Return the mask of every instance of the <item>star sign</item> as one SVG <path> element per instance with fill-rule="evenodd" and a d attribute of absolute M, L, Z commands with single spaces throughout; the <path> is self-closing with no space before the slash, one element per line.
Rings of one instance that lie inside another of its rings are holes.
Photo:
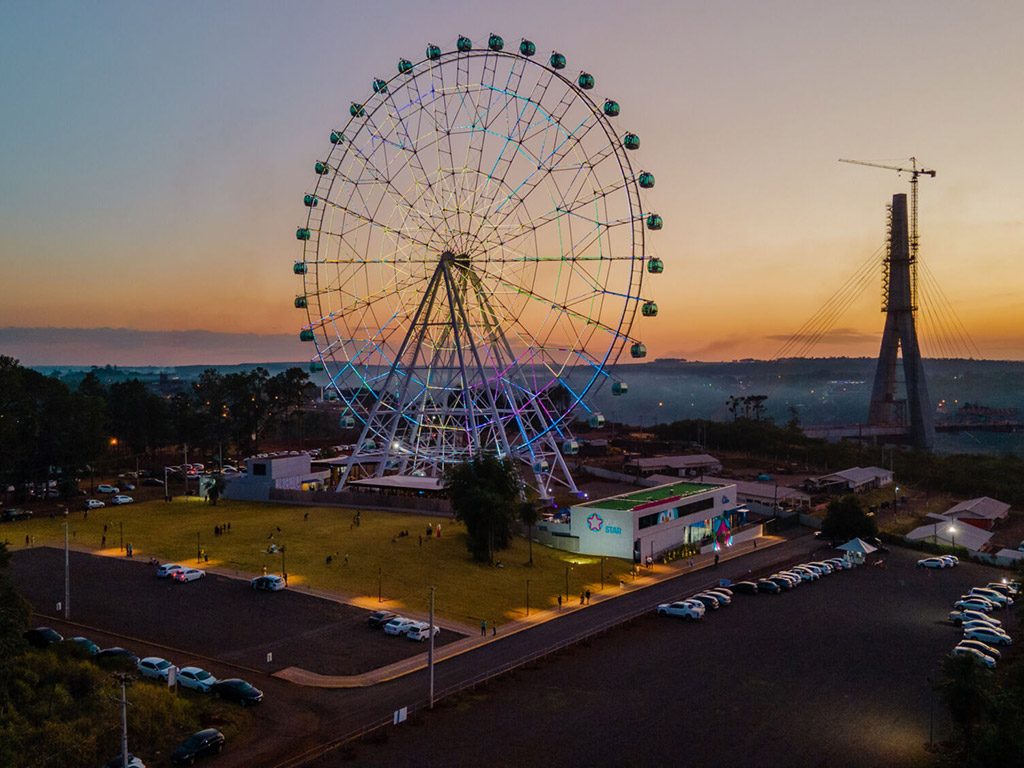
<path fill-rule="evenodd" d="M 595 512 L 586 519 L 590 530 L 594 532 L 600 531 L 603 525 L 603 518 Z"/>

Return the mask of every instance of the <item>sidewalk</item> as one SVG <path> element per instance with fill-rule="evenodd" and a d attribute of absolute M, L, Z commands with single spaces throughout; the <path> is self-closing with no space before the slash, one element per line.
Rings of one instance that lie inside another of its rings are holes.
<path fill-rule="evenodd" d="M 297 667 L 289 667 L 274 673 L 275 677 L 303 686 L 335 689 L 366 687 L 388 682 L 426 668 L 428 656 L 425 652 L 388 665 L 356 675 L 344 676 L 323 675 Z M 473 635 L 471 630 L 459 629 L 471 633 L 467 637 L 434 649 L 435 664 L 463 654 L 544 623 L 587 608 L 569 601 L 563 608 L 538 610 L 529 616 L 502 624 L 497 635 Z M 624 581 L 619 589 L 612 585 L 605 591 L 592 593 L 591 602 L 595 604 L 694 572 L 714 567 L 715 554 L 706 554 L 668 564 L 655 564 L 652 568 L 638 567 L 640 573 L 633 579 Z M 720 554 L 720 565 L 758 550 L 764 550 L 787 541 L 783 537 L 765 536 L 737 545 Z M 332 594 L 323 593 L 323 598 L 336 599 Z M 320 591 L 308 590 L 312 593 L 320 595 Z"/>

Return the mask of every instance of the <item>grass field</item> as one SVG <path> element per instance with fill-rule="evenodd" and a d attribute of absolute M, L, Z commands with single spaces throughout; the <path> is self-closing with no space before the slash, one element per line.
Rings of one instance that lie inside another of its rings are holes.
<path fill-rule="evenodd" d="M 244 574 L 287 571 L 290 586 L 302 585 L 345 593 L 361 606 L 378 607 L 378 583 L 387 608 L 426 611 L 429 586 L 436 586 L 436 612 L 450 619 L 475 625 L 483 618 L 490 624 L 525 617 L 528 581 L 531 610 L 553 606 L 560 591 L 564 599 L 567 573 L 571 603 L 578 603 L 582 590 L 601 590 L 602 559 L 564 552 L 533 544 L 534 566 L 529 566 L 528 541 L 516 536 L 511 548 L 497 554 L 503 567 L 475 564 L 467 553 L 464 526 L 445 517 L 361 510 L 359 527 L 354 524 L 354 510 L 221 501 L 215 508 L 196 498 L 180 498 L 170 502 L 152 501 L 91 511 L 86 518 L 80 510 L 68 516 L 71 545 L 110 556 L 122 556 L 121 543 L 132 544 L 135 558 L 197 564 L 197 548 L 209 555 L 198 567 L 223 569 Z M 25 535 L 36 545 L 63 546 L 63 516 L 3 524 L 0 533 L 14 551 L 25 546 Z M 632 563 L 609 558 L 604 563 L 605 589 L 618 588 L 619 579 L 628 576 Z M 425 537 L 427 523 L 441 525 L 441 538 Z M 230 524 L 231 531 L 216 537 L 214 526 Z M 284 554 L 267 552 L 271 543 L 285 548 Z"/>

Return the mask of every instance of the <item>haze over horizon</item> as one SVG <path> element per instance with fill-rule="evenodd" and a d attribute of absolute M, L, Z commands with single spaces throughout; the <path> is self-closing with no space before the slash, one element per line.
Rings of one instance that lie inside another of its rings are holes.
<path fill-rule="evenodd" d="M 31 365 L 166 365 L 303 360 L 311 351 L 299 343 L 292 261 L 302 253 L 293 233 L 306 214 L 300 198 L 313 182 L 312 166 L 350 101 L 366 97 L 372 77 L 391 72 L 400 55 L 418 61 L 428 41 L 450 48 L 457 34 L 532 38 L 539 52 L 564 51 L 572 73 L 584 67 L 598 78 L 594 94 L 615 97 L 622 105 L 621 125 L 642 134 L 641 162 L 658 176 L 651 203 L 666 219 L 655 248 L 667 267 L 651 290 L 662 311 L 642 332 L 650 356 L 711 360 L 770 358 L 884 241 L 886 204 L 893 193 L 909 191 L 905 175 L 836 163 L 840 156 L 892 164 L 913 155 L 939 175 L 921 182 L 921 256 L 985 359 L 1024 359 L 1024 273 L 1019 269 L 1024 220 L 1024 158 L 1018 150 L 1024 103 L 1020 98 L 1022 4 L 974 5 L 921 1 L 897 5 L 875 2 L 841 7 L 808 2 L 761 4 L 633 3 L 628 26 L 620 3 L 551 4 L 529 1 L 496 9 L 477 3 L 280 4 L 227 2 L 209 6 L 142 3 L 8 5 L 0 38 L 0 101 L 9 119 L 0 151 L 0 260 L 0 351 Z M 810 355 L 876 356 L 883 319 L 876 278 Z M 938 356 L 943 348 L 927 335 L 928 306 L 922 308 L 924 355 Z"/>

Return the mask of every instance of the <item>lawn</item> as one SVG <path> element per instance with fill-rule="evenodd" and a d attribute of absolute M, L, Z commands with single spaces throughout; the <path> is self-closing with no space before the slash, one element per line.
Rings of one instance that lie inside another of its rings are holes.
<path fill-rule="evenodd" d="M 517 536 L 510 548 L 497 554 L 501 567 L 473 563 L 467 552 L 464 527 L 448 518 L 362 509 L 357 527 L 354 510 L 223 501 L 214 507 L 196 498 L 179 498 L 171 502 L 151 501 L 126 506 L 72 513 L 68 516 L 71 545 L 110 556 L 123 556 L 121 544 L 131 544 L 136 558 L 197 564 L 197 548 L 206 551 L 201 566 L 244 575 L 287 571 L 290 586 L 305 586 L 344 593 L 361 606 L 378 607 L 378 587 L 388 608 L 426 611 L 429 586 L 436 586 L 436 612 L 450 619 L 476 626 L 482 620 L 503 622 L 524 617 L 528 586 L 531 611 L 555 605 L 560 591 L 564 599 L 567 575 L 571 603 L 578 603 L 582 590 L 601 590 L 602 558 L 564 552 L 533 544 L 533 566 L 529 566 L 529 543 Z M 4 524 L 0 532 L 14 550 L 25 546 L 25 536 L 34 537 L 33 545 L 63 546 L 63 516 Z M 631 562 L 608 558 L 603 565 L 606 590 L 630 573 Z M 441 537 L 426 537 L 427 524 L 440 525 Z M 215 536 L 214 527 L 229 525 L 231 530 Z M 284 554 L 267 552 L 271 545 L 285 548 Z"/>

